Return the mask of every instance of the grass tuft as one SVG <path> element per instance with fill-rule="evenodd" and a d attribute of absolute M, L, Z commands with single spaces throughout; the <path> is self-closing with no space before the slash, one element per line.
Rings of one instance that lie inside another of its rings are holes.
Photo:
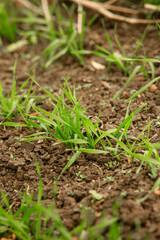
<path fill-rule="evenodd" d="M 98 123 L 98 118 L 96 123 L 93 123 L 86 113 L 86 108 L 81 108 L 80 103 L 81 99 L 77 99 L 75 89 L 74 87 L 72 92 L 68 84 L 68 77 L 65 84 L 62 88 L 62 94 L 54 96 L 48 91 L 46 89 L 42 88 L 44 92 L 48 95 L 47 101 L 53 106 L 52 112 L 48 112 L 33 105 L 36 115 L 26 115 L 29 117 L 25 121 L 33 127 L 38 128 L 39 132 L 28 136 L 20 141 L 30 141 L 42 139 L 51 139 L 55 141 L 55 144 L 64 144 L 74 151 L 75 151 L 74 155 L 69 159 L 67 164 L 60 174 L 62 174 L 73 164 L 82 152 L 89 154 L 110 154 L 119 160 L 121 155 L 125 156 L 129 160 L 133 161 L 136 159 L 140 160 L 143 165 L 144 161 L 151 170 L 156 174 L 154 166 L 159 166 L 160 165 L 158 149 L 159 149 L 159 143 L 155 144 L 151 144 L 149 140 L 149 133 L 152 120 L 137 137 L 130 136 L 128 132 L 133 120 L 134 116 L 144 108 L 146 108 L 146 104 L 142 105 L 133 112 L 129 110 L 129 105 L 128 107 L 125 118 L 116 129 L 110 129 L 106 131 L 100 129 Z M 142 135 L 147 133 L 146 140 Z M 32 76 L 31 80 L 38 84 Z"/>

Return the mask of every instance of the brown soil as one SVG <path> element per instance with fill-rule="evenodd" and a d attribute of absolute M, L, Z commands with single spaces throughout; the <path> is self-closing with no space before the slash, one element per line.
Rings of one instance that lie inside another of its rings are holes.
<path fill-rule="evenodd" d="M 90 207 L 88 211 L 88 220 L 93 224 L 97 223 L 100 217 L 102 212 L 106 214 L 107 218 L 111 217 L 113 212 L 113 204 L 117 202 L 118 208 L 118 215 L 122 218 L 124 239 L 131 233 L 132 239 L 160 239 L 160 230 L 159 226 L 160 222 L 160 196 L 152 193 L 147 200 L 138 205 L 134 203 L 147 194 L 153 186 L 156 180 L 150 177 L 150 170 L 143 166 L 138 176 L 136 173 L 140 163 L 135 161 L 132 165 L 129 161 L 122 156 L 120 162 L 110 156 L 99 155 L 81 154 L 78 160 L 65 172 L 57 183 L 57 195 L 55 199 L 57 208 L 60 215 L 68 229 L 72 229 L 80 223 L 82 217 L 81 210 L 82 206 L 86 206 Z M 97 116 L 100 112 L 100 117 L 103 122 L 104 128 L 115 127 L 119 125 L 124 118 L 127 108 L 125 101 L 130 95 L 132 91 L 140 89 L 148 81 L 142 74 L 138 74 L 132 81 L 127 88 L 124 89 L 119 100 L 113 100 L 112 97 L 123 85 L 127 79 L 117 67 L 113 66 L 107 71 L 107 63 L 100 59 L 94 56 L 90 56 L 86 57 L 84 67 L 70 57 L 65 57 L 52 64 L 50 68 L 41 72 L 36 69 L 35 78 L 41 86 L 56 93 L 60 92 L 60 85 L 63 85 L 68 74 L 70 75 L 69 84 L 71 87 L 75 85 L 79 96 L 82 96 L 82 106 L 90 106 L 88 113 L 92 116 Z M 17 138 L 25 136 L 34 131 L 24 128 L 15 128 L 0 126 L 0 187 L 7 195 L 10 203 L 14 210 L 18 209 L 20 202 L 18 192 L 24 192 L 26 187 L 29 192 L 34 191 L 36 197 L 39 179 L 36 171 L 34 157 L 35 156 L 39 164 L 41 171 L 41 176 L 44 184 L 43 201 L 47 206 L 54 200 L 53 187 L 54 179 L 58 177 L 61 171 L 66 164 L 68 158 L 72 157 L 72 152 L 68 152 L 63 145 L 59 145 L 53 146 L 52 141 L 44 141 L 25 143 L 18 142 Z M 17 56 L 18 58 L 18 64 L 16 74 L 17 84 L 18 88 L 27 78 L 28 69 L 32 65 L 31 60 L 33 56 L 39 53 L 40 46 L 26 47 L 12 55 L 5 53 L 1 48 L 0 59 L 0 79 L 6 92 L 11 91 L 12 77 L 11 65 L 12 67 Z M 160 80 L 155 83 L 157 88 L 154 92 L 148 89 L 134 100 L 130 108 L 132 110 L 140 106 L 143 102 L 147 102 L 147 114 L 145 109 L 137 114 L 129 130 L 131 134 L 136 136 L 151 120 L 160 117 Z M 133 26 L 122 23 L 118 25 L 117 35 L 124 49 L 129 53 L 134 49 L 135 39 L 140 39 L 144 30 L 144 26 Z M 148 57 L 160 56 L 160 40 L 157 32 L 154 26 L 148 27 L 146 36 L 144 42 L 144 46 Z M 99 20 L 87 33 L 86 47 L 93 48 L 94 42 L 107 48 L 107 42 Z M 152 124 L 150 132 L 150 138 L 152 142 L 160 141 L 160 129 Z M 103 196 L 102 200 L 93 202 L 89 190 L 95 190 Z M 106 68 L 103 70 L 96 70 L 91 64 L 92 60 L 105 64 Z M 114 26 L 114 22 L 107 21 L 107 30 L 113 40 Z M 160 65 L 156 63 L 156 76 L 159 76 L 160 70 Z M 112 167 L 107 167 L 105 164 L 111 161 L 115 163 Z M 51 108 L 44 103 L 41 107 L 47 110 Z M 105 232 L 102 235 L 107 236 Z"/>

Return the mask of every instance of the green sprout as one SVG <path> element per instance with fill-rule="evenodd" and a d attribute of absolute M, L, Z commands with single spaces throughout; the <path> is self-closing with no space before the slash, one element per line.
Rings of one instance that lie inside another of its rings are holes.
<path fill-rule="evenodd" d="M 154 63 L 159 62 L 160 62 L 160 60 L 158 59 L 151 59 L 147 58 L 143 44 L 143 41 L 146 34 L 145 30 L 140 41 L 136 39 L 137 44 L 135 49 L 128 57 L 127 55 L 118 39 L 116 32 L 117 25 L 115 25 L 114 39 L 118 47 L 118 51 L 114 50 L 114 48 L 111 39 L 104 26 L 105 35 L 110 49 L 111 50 L 105 49 L 105 48 L 101 46 L 97 46 L 99 50 L 94 51 L 93 54 L 100 57 L 105 59 L 106 60 L 108 64 L 108 68 L 110 68 L 111 64 L 113 64 L 117 66 L 124 74 L 125 75 L 129 75 L 135 70 L 133 70 L 135 65 L 137 65 L 137 62 L 142 62 L 144 65 L 140 67 L 141 70 L 148 79 L 149 77 L 149 76 L 147 72 L 148 71 L 148 66 L 150 67 L 152 72 L 152 79 L 154 76 L 155 71 L 154 67 Z M 144 56 L 135 57 L 136 54 L 140 47 L 143 47 L 144 52 Z M 148 65 L 147 67 L 146 64 L 148 64 Z"/>

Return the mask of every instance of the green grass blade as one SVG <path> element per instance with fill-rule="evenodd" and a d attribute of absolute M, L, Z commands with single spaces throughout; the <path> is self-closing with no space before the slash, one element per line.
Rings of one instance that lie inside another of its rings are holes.
<path fill-rule="evenodd" d="M 61 172 L 58 178 L 59 179 L 64 172 L 76 161 L 79 156 L 80 156 L 81 152 L 77 152 L 71 157 L 73 158 L 69 159 L 68 163 L 67 163 Z"/>
<path fill-rule="evenodd" d="M 110 148 L 109 147 L 107 148 L 109 151 L 106 151 L 97 149 L 93 149 L 81 148 L 75 150 L 77 151 L 91 154 L 108 154 L 109 152 L 110 151 L 114 151 L 115 149 L 114 148 Z"/>
<path fill-rule="evenodd" d="M 113 96 L 113 99 L 115 99 L 119 98 L 119 96 L 122 90 L 128 85 L 130 81 L 134 78 L 141 67 L 139 64 L 138 66 L 136 66 L 130 75 L 128 79 L 121 89 Z"/>
<path fill-rule="evenodd" d="M 2 197 L 3 201 L 7 207 L 9 212 L 9 214 L 13 215 L 11 208 L 6 196 L 3 192 L 4 191 L 0 190 L 0 193 Z"/>
<path fill-rule="evenodd" d="M 155 191 L 156 188 L 160 186 L 160 178 L 158 178 L 155 183 L 154 185 L 148 194 L 142 198 L 137 201 L 136 204 L 139 204 L 145 201 L 150 195 L 151 194 Z"/>
<path fill-rule="evenodd" d="M 66 47 L 61 50 L 56 54 L 52 57 L 50 58 L 49 59 L 45 64 L 45 68 L 48 68 L 51 64 L 52 62 L 61 57 L 67 53 L 68 47 Z"/>
<path fill-rule="evenodd" d="M 90 230 L 94 231 L 99 229 L 103 229 L 109 226 L 118 221 L 118 217 L 113 217 L 115 218 L 112 218 L 108 220 L 106 220 L 102 219 L 101 222 L 90 228 Z"/>
<path fill-rule="evenodd" d="M 119 131 L 124 127 L 127 122 L 131 119 L 145 106 L 147 105 L 145 104 L 141 106 L 129 115 L 119 126 L 115 132 L 114 135 L 118 134 Z"/>
<path fill-rule="evenodd" d="M 88 141 L 87 140 L 79 139 L 75 138 L 77 139 L 73 139 L 65 140 L 63 141 L 62 139 L 63 144 L 64 143 L 68 143 L 79 144 L 88 144 Z"/>
<path fill-rule="evenodd" d="M 4 123 L 0 123 L 0 125 L 2 125 L 14 127 L 28 127 L 28 125 L 26 124 L 17 123 L 13 122 L 2 122 Z"/>
<path fill-rule="evenodd" d="M 155 82 L 160 79 L 160 76 L 156 78 L 151 81 L 150 80 L 147 84 L 134 94 L 128 99 L 127 98 L 127 102 L 131 100 L 136 97 L 136 96 L 140 94 L 146 90 L 148 88 Z"/>
<path fill-rule="evenodd" d="M 53 138 L 46 136 L 48 137 L 44 136 L 40 136 L 38 137 L 28 137 L 27 139 L 27 137 L 24 139 L 20 140 L 20 142 L 26 142 L 35 141 L 43 139 L 51 139 Z"/>

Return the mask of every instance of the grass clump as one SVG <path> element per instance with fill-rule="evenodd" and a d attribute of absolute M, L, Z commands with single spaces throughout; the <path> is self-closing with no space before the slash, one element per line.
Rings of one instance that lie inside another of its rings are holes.
<path fill-rule="evenodd" d="M 160 165 L 160 159 L 158 151 L 160 148 L 160 143 L 152 144 L 149 140 L 149 135 L 150 127 L 153 121 L 151 121 L 137 137 L 133 137 L 128 134 L 128 131 L 135 115 L 146 106 L 146 103 L 130 113 L 129 106 L 128 107 L 125 118 L 119 126 L 115 129 L 110 129 L 106 131 L 100 129 L 98 123 L 99 117 L 94 124 L 85 112 L 86 108 L 82 109 L 80 105 L 80 99 L 77 101 L 75 90 L 72 92 L 67 83 L 68 79 L 67 79 L 61 95 L 53 96 L 50 92 L 43 88 L 42 88 L 49 98 L 51 98 L 46 101 L 53 106 L 53 111 L 51 112 L 46 111 L 35 106 L 33 108 L 37 115 L 29 115 L 26 121 L 27 124 L 39 129 L 39 132 L 28 136 L 21 141 L 32 141 L 46 138 L 56 141 L 54 144 L 58 144 L 63 143 L 76 152 L 68 161 L 68 163 L 63 170 L 62 173 L 76 161 L 80 154 L 82 152 L 90 154 L 110 154 L 119 160 L 121 155 L 125 156 L 131 162 L 138 158 L 143 165 L 144 161 L 155 173 L 154 166 Z M 148 133 L 146 138 L 142 137 L 144 133 Z M 35 82 L 34 78 L 30 78 Z"/>
<path fill-rule="evenodd" d="M 46 137 L 55 139 L 68 145 L 69 147 L 74 148 L 77 144 L 82 145 L 86 144 L 89 148 L 95 148 L 95 142 L 94 137 L 97 133 L 95 125 L 91 121 L 88 116 L 84 113 L 87 108 L 82 109 L 80 105 L 80 99 L 77 101 L 75 89 L 74 87 L 73 94 L 67 83 L 68 79 L 67 78 L 64 89 L 62 87 L 62 94 L 55 97 L 50 92 L 43 88 L 42 88 L 47 95 L 50 99 L 47 98 L 47 102 L 53 106 L 53 110 L 51 113 L 36 107 L 32 107 L 36 112 L 38 116 L 30 116 L 31 120 L 39 120 L 39 130 L 42 129 L 46 131 L 31 136 L 33 137 L 27 139 L 29 140 L 36 140 L 44 136 L 36 137 L 36 135 L 45 134 Z M 69 105 L 66 105 L 65 96 L 69 102 Z M 36 81 L 31 77 L 34 82 Z M 52 128 L 54 131 L 53 133 Z"/>
<path fill-rule="evenodd" d="M 83 49 L 83 43 L 85 35 L 85 14 L 83 11 L 83 16 L 82 27 L 81 25 L 82 32 L 79 34 L 76 27 L 75 23 L 73 21 L 72 16 L 75 10 L 75 5 L 71 5 L 70 9 L 66 6 L 68 5 L 63 4 L 63 8 L 64 8 L 68 16 L 68 20 L 64 17 L 59 6 L 55 9 L 55 12 L 58 24 L 57 29 L 55 32 L 55 36 L 50 39 L 50 42 L 43 52 L 43 56 L 47 59 L 45 65 L 43 66 L 47 67 L 54 61 L 64 55 L 67 54 L 71 55 L 80 61 L 80 62 L 83 66 L 84 62 L 83 55 L 88 52 Z"/>
<path fill-rule="evenodd" d="M 36 98 L 38 98 L 38 96 L 33 96 L 35 92 L 34 90 L 32 93 L 32 84 L 31 84 L 29 89 L 28 92 L 24 90 L 25 86 L 28 84 L 29 80 L 29 78 L 24 82 L 18 90 L 16 88 L 16 80 L 15 76 L 17 61 L 16 61 L 13 68 L 13 79 L 12 90 L 10 95 L 5 96 L 2 85 L 1 80 L 0 83 L 0 115 L 3 119 L 0 123 L 0 125 L 17 126 L 27 126 L 24 122 L 24 124 L 13 122 L 12 121 L 13 118 L 17 117 L 18 114 L 21 114 L 22 118 L 24 121 L 25 122 L 23 115 L 25 115 L 29 113 L 32 105 L 36 102 Z M 10 121 L 8 122 L 5 121 Z"/>
<path fill-rule="evenodd" d="M 2 125 L 13 126 L 22 126 L 38 129 L 38 132 L 28 136 L 20 141 L 30 141 L 42 139 L 51 139 L 55 141 L 55 144 L 63 143 L 75 152 L 73 156 L 69 159 L 67 164 L 62 171 L 62 173 L 73 164 L 80 155 L 82 151 L 87 154 L 111 154 L 120 161 L 120 156 L 123 155 L 130 161 L 134 161 L 134 159 L 138 159 L 142 162 L 141 167 L 145 161 L 147 166 L 150 167 L 152 171 L 152 175 L 155 177 L 157 173 L 155 166 L 160 164 L 160 159 L 158 150 L 160 149 L 160 144 L 158 143 L 153 144 L 149 140 L 149 135 L 150 127 L 154 120 L 148 123 L 148 124 L 144 129 L 137 137 L 133 137 L 128 134 L 128 130 L 135 115 L 145 107 L 147 107 L 145 103 L 134 111 L 130 111 L 129 106 L 128 107 L 125 118 L 118 127 L 114 129 L 110 129 L 106 131 L 100 128 L 99 123 L 99 116 L 94 123 L 86 113 L 87 108 L 82 108 L 80 103 L 81 99 L 77 99 L 75 89 L 74 87 L 72 92 L 68 84 L 68 77 L 65 84 L 61 89 L 62 93 L 59 95 L 54 95 L 44 88 L 41 89 L 46 93 L 46 102 L 51 105 L 53 109 L 51 113 L 34 105 L 35 98 L 32 96 L 35 92 L 31 92 L 32 83 L 27 94 L 25 92 L 19 95 L 17 94 L 22 89 L 23 89 L 28 82 L 28 80 L 22 85 L 18 91 L 16 91 L 16 81 L 14 76 L 13 79 L 13 89 L 10 97 L 4 97 L 2 87 L 0 84 L 0 97 L 1 103 L 0 107 L 1 113 L 4 117 Z M 154 82 L 160 78 L 154 79 L 130 98 L 127 100 L 130 101 Z M 19 112 L 25 124 L 12 122 L 11 120 L 13 116 L 17 116 Z M 32 81 L 38 85 L 38 84 L 33 77 L 31 77 Z M 141 136 L 147 133 L 147 137 L 145 138 Z M 34 112 L 29 114 L 31 107 Z M 13 72 L 15 73 L 16 63 Z M 10 120 L 10 122 L 6 122 L 6 120 Z"/>
<path fill-rule="evenodd" d="M 117 25 L 115 25 L 114 34 L 114 38 L 118 48 L 118 50 L 114 49 L 112 41 L 104 26 L 104 22 L 103 24 L 105 35 L 109 46 L 109 50 L 101 46 L 97 46 L 99 50 L 94 51 L 93 54 L 100 57 L 100 58 L 104 58 L 107 61 L 108 65 L 108 70 L 112 64 L 116 65 L 122 71 L 124 75 L 128 75 L 132 74 L 132 73 L 136 67 L 138 62 L 144 64 L 140 66 L 140 70 L 143 72 L 145 77 L 149 78 L 148 71 L 148 69 L 151 69 L 152 73 L 152 77 L 154 77 L 155 70 L 154 67 L 154 63 L 159 62 L 160 60 L 158 59 L 149 59 L 146 57 L 146 53 L 143 45 L 143 41 L 145 37 L 146 33 L 146 29 L 144 32 L 142 36 L 141 40 L 136 39 L 136 44 L 137 42 L 135 49 L 128 55 L 123 48 L 118 38 L 116 33 Z M 144 56 L 136 56 L 136 54 L 141 47 L 143 47 Z"/>
<path fill-rule="evenodd" d="M 22 101 L 22 103 L 20 103 L 23 98 L 24 98 L 25 94 L 25 92 L 21 94 L 18 94 L 26 85 L 28 83 L 29 79 L 25 81 L 25 82 L 16 92 L 16 81 L 15 76 L 16 66 L 17 62 L 15 62 L 13 69 L 13 81 L 12 90 L 11 94 L 6 97 L 5 96 L 3 92 L 3 89 L 1 81 L 0 84 L 0 116 L 3 116 L 4 118 L 4 120 L 11 120 L 14 115 L 14 117 L 22 110 L 23 106 L 26 102 L 27 101 Z"/>
<path fill-rule="evenodd" d="M 85 28 L 90 26 L 94 21 L 95 17 L 91 19 L 88 25 L 85 23 L 86 17 L 85 11 L 82 15 L 81 33 L 78 33 L 76 24 L 73 20 L 73 14 L 76 10 L 75 9 L 76 4 L 72 4 L 69 8 L 64 2 L 61 7 L 59 2 L 55 1 L 54 3 L 50 4 L 46 2 L 46 6 L 43 6 L 43 1 L 42 4 L 38 3 L 38 7 L 34 2 L 33 5 L 33 9 L 36 9 L 36 11 L 29 9 L 29 10 L 22 7 L 17 9 L 16 16 L 11 17 L 11 21 L 14 23 L 12 27 L 9 23 L 9 15 L 7 11 L 5 12 L 6 16 L 6 20 L 3 23 L 0 28 L 0 35 L 9 34 L 6 36 L 14 42 L 8 46 L 7 49 L 10 52 L 15 52 L 18 48 L 28 44 L 36 44 L 40 41 L 43 46 L 43 49 L 41 54 L 32 59 L 33 62 L 41 61 L 43 67 L 47 68 L 57 59 L 58 59 L 66 54 L 70 55 L 77 59 L 84 66 L 84 60 L 83 58 L 84 54 L 91 53 L 84 49 Z M 3 1 L 3 11 L 4 13 L 7 4 Z M 18 25 L 23 26 L 23 28 L 17 28 L 13 26 Z M 18 37 L 18 41 L 15 41 L 15 33 Z M 0 14 L 0 18 L 4 18 L 3 13 L 1 17 L 1 11 Z M 45 9 L 47 7 L 48 15 Z"/>

